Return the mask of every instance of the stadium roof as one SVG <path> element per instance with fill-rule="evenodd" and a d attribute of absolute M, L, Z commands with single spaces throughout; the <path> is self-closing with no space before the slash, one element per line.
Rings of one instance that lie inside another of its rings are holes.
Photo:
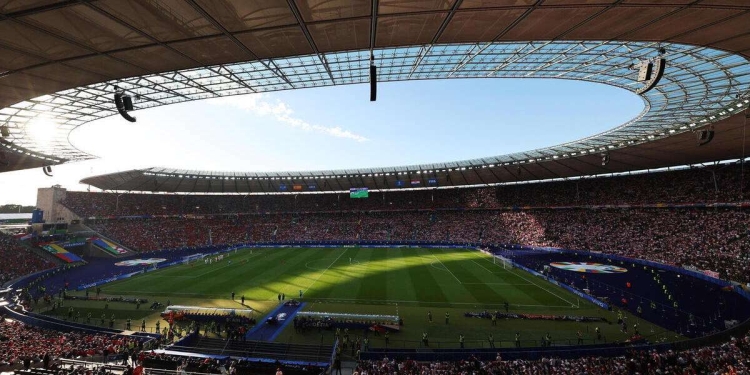
<path fill-rule="evenodd" d="M 632 64 L 659 56 L 662 47 L 668 64 L 665 75 L 655 89 L 642 95 L 647 107 L 637 118 L 615 129 L 574 142 L 522 153 L 449 163 L 340 171 L 265 173 L 231 173 L 152 169 L 92 178 L 83 181 L 108 190 L 232 191 L 231 186 L 184 184 L 182 179 L 231 181 L 335 179 L 337 189 L 363 185 L 349 176 L 436 178 L 446 184 L 485 183 L 594 174 L 743 157 L 743 110 L 747 105 L 750 80 L 750 3 L 745 1 L 713 0 L 272 0 L 69 1 L 41 0 L 0 3 L 0 124 L 7 125 L 10 135 L 1 139 L 0 172 L 92 158 L 68 143 L 68 132 L 82 124 L 117 113 L 111 98 L 116 85 L 139 97 L 137 109 L 221 96 L 367 82 L 370 50 L 375 56 L 379 81 L 479 77 L 561 78 L 600 82 L 636 92 L 642 84 L 636 82 Z M 698 147 L 691 131 L 714 122 L 717 136 L 710 145 Z M 59 130 L 50 142 L 42 143 L 28 135 L 38 123 L 50 123 Z M 602 167 L 602 152 L 610 154 L 610 163 Z M 394 186 L 384 179 L 380 187 Z M 258 187 L 248 184 L 249 191 L 259 191 Z"/>

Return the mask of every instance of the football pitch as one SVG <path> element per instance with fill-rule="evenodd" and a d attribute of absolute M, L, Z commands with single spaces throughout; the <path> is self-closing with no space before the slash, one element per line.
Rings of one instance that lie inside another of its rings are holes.
<path fill-rule="evenodd" d="M 241 249 L 226 254 L 223 260 L 206 265 L 203 260 L 162 269 L 104 285 L 102 289 L 105 295 L 141 298 L 165 303 L 210 307 L 251 308 L 259 322 L 279 305 L 279 293 L 286 294 L 286 300 L 297 299 L 305 303 L 304 310 L 331 313 L 397 315 L 405 321 L 400 331 L 391 337 L 389 345 L 397 347 L 419 347 L 422 333 L 428 333 L 433 347 L 458 347 L 457 335 L 466 335 L 466 347 L 486 348 L 488 334 L 493 333 L 498 346 L 512 346 L 515 334 L 520 333 L 524 346 L 539 346 L 542 337 L 548 333 L 555 339 L 574 346 L 581 331 L 586 344 L 594 343 L 595 328 L 599 326 L 606 342 L 622 341 L 630 337 L 615 324 L 617 312 L 604 310 L 557 286 L 521 270 L 507 267 L 489 255 L 472 249 L 381 248 L 340 247 L 336 248 L 293 248 Z M 466 312 L 504 311 L 506 301 L 510 313 L 601 317 L 608 321 L 590 322 L 515 319 L 503 319 L 494 327 L 488 319 L 463 317 Z M 273 341 L 318 344 L 333 341 L 333 332 L 323 331 L 299 333 L 289 323 Z M 158 311 L 144 311 L 125 304 L 113 304 L 107 312 L 115 315 L 120 323 L 126 318 L 143 317 L 150 328 L 159 320 Z M 655 341 L 680 339 L 676 335 L 627 313 L 630 324 L 638 322 L 642 333 Z M 104 311 L 102 301 L 72 301 L 67 305 L 98 316 Z M 372 347 L 384 346 L 383 338 L 373 337 Z M 445 313 L 450 314 L 450 325 L 443 322 Z M 427 312 L 433 313 L 434 322 L 427 321 Z M 246 298 L 244 306 L 239 303 L 242 296 Z"/>
<path fill-rule="evenodd" d="M 345 248 L 243 249 L 217 263 L 206 264 L 202 261 L 167 269 L 106 286 L 104 290 L 109 294 L 137 294 L 216 298 L 230 298 L 233 291 L 238 299 L 244 294 L 246 301 L 277 301 L 279 293 L 285 294 L 287 299 L 299 299 L 301 291 L 303 301 L 376 304 L 396 304 L 439 307 L 443 306 L 499 309 L 506 302 L 516 307 L 527 309 L 541 308 L 576 309 L 581 302 L 576 296 L 520 270 L 507 269 L 498 261 L 480 251 L 463 249 Z"/>

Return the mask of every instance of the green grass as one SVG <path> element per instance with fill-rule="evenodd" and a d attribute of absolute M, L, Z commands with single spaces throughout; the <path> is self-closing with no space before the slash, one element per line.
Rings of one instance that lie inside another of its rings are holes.
<path fill-rule="evenodd" d="M 616 313 L 605 311 L 558 287 L 517 269 L 505 269 L 489 256 L 478 251 L 459 249 L 380 249 L 351 247 L 338 248 L 245 249 L 232 254 L 220 263 L 205 265 L 202 261 L 189 265 L 177 266 L 105 285 L 102 289 L 106 295 L 140 297 L 154 301 L 217 307 L 240 307 L 239 298 L 244 295 L 248 306 L 256 310 L 260 318 L 276 306 L 278 293 L 285 293 L 288 299 L 299 297 L 299 290 L 303 292 L 306 309 L 313 311 L 364 313 L 400 315 L 405 323 L 402 331 L 391 337 L 391 345 L 406 347 L 418 346 L 422 332 L 427 332 L 435 346 L 456 347 L 458 334 L 465 334 L 468 348 L 485 346 L 487 334 L 492 332 L 497 342 L 508 339 L 508 346 L 516 331 L 520 332 L 524 340 L 538 340 L 549 331 L 555 339 L 575 339 L 577 330 L 583 331 L 586 338 L 593 338 L 594 327 L 599 326 L 609 341 L 620 341 L 626 338 L 614 324 L 509 320 L 499 322 L 498 326 L 492 327 L 489 320 L 464 318 L 466 311 L 501 310 L 504 302 L 508 302 L 512 312 L 564 315 L 602 316 L 614 322 Z M 312 343 L 330 339 L 330 332 L 297 334 L 290 325 L 276 340 Z M 102 303 L 86 302 L 70 302 L 76 308 L 91 309 L 95 318 L 101 315 Z M 646 322 L 640 322 L 642 333 L 660 332 L 671 339 L 675 336 Z M 143 315 L 124 303 L 124 316 L 139 319 Z M 150 327 L 159 317 L 155 311 L 147 317 Z M 451 313 L 450 325 L 442 323 L 445 312 Z M 432 311 L 435 322 L 427 323 L 426 311 Z M 381 339 L 373 338 L 372 346 L 382 345 Z M 236 292 L 236 301 L 231 301 L 231 292 Z"/>

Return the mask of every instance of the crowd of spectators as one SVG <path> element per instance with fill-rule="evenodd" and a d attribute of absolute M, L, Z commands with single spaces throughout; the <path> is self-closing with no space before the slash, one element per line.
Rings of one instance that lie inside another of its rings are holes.
<path fill-rule="evenodd" d="M 694 168 L 668 172 L 648 173 L 552 182 L 532 183 L 483 188 L 415 190 L 378 192 L 371 192 L 369 199 L 350 199 L 347 194 L 227 195 L 125 194 L 105 193 L 69 192 L 62 203 L 83 217 L 131 216 L 136 215 L 167 215 L 190 214 L 196 215 L 238 213 L 291 212 L 438 209 L 473 209 L 480 208 L 615 205 L 709 203 L 727 203 L 738 202 L 750 196 L 750 178 L 744 180 L 744 189 L 739 165 L 721 165 L 712 167 Z"/>
<path fill-rule="evenodd" d="M 174 370 L 179 374 L 183 374 L 187 372 L 196 373 L 239 375 L 270 374 L 280 373 L 288 375 L 318 375 L 324 373 L 326 367 L 299 362 L 283 363 L 279 361 L 271 361 L 258 359 L 254 360 L 249 358 L 236 360 L 202 358 L 152 352 L 143 352 L 143 362 L 144 366 L 151 369 Z"/>
<path fill-rule="evenodd" d="M 135 250 L 146 251 L 169 248 L 205 246 L 211 244 L 237 244 L 250 242 L 363 240 L 378 241 L 420 241 L 561 247 L 571 249 L 596 251 L 719 272 L 722 277 L 738 281 L 750 282 L 750 212 L 743 210 L 676 209 L 631 209 L 594 210 L 590 209 L 506 211 L 406 211 L 396 214 L 389 212 L 359 212 L 275 214 L 247 215 L 205 219 L 170 218 L 166 219 L 126 219 L 102 221 L 93 228 Z"/>
<path fill-rule="evenodd" d="M 22 245 L 13 237 L 0 233 L 0 286 L 4 283 L 22 276 L 55 267 L 54 263 L 34 254 Z"/>
<path fill-rule="evenodd" d="M 133 348 L 135 344 L 122 337 L 102 334 L 89 334 L 78 332 L 64 333 L 30 326 L 20 322 L 5 319 L 0 321 L 0 371 L 7 366 L 13 366 L 27 362 L 31 364 L 43 364 L 47 369 L 50 361 L 59 358 L 83 358 L 121 353 Z"/>
<path fill-rule="evenodd" d="M 359 240 L 388 241 L 439 241 L 546 246 L 598 251 L 715 271 L 732 280 L 750 282 L 750 245 L 748 212 L 741 210 L 638 208 L 631 206 L 663 204 L 735 203 L 750 195 L 750 179 L 742 180 L 739 163 L 665 172 L 482 188 L 417 190 L 374 193 L 367 199 L 351 199 L 345 194 L 242 195 L 183 195 L 68 192 L 64 204 L 85 217 L 156 215 L 184 215 L 168 218 L 94 220 L 92 225 L 94 229 L 121 242 L 125 246 L 139 251 L 249 242 Z M 591 209 L 611 205 L 630 205 L 630 209 Z M 542 207 L 530 210 L 508 210 L 507 207 Z M 563 210 L 551 208 L 572 206 L 580 208 Z M 209 214 L 230 214 L 215 217 Z"/>
<path fill-rule="evenodd" d="M 585 357 L 573 359 L 545 358 L 538 360 L 503 360 L 500 356 L 491 361 L 470 360 L 445 362 L 436 361 L 430 362 L 419 362 L 411 360 L 397 361 L 387 359 L 372 361 L 360 361 L 354 373 L 372 375 L 409 374 L 419 375 L 424 374 L 491 374 L 495 375 L 516 374 L 577 374 L 598 375 L 663 374 L 750 374 L 750 336 L 746 336 L 720 345 L 687 350 L 662 352 L 634 351 L 623 357 Z"/>

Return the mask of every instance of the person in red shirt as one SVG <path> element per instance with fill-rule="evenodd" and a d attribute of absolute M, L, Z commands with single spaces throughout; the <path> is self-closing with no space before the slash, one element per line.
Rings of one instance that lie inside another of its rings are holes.
<path fill-rule="evenodd" d="M 144 371 L 144 369 L 140 361 L 139 362 L 137 366 L 133 371 L 133 375 L 143 375 Z"/>

